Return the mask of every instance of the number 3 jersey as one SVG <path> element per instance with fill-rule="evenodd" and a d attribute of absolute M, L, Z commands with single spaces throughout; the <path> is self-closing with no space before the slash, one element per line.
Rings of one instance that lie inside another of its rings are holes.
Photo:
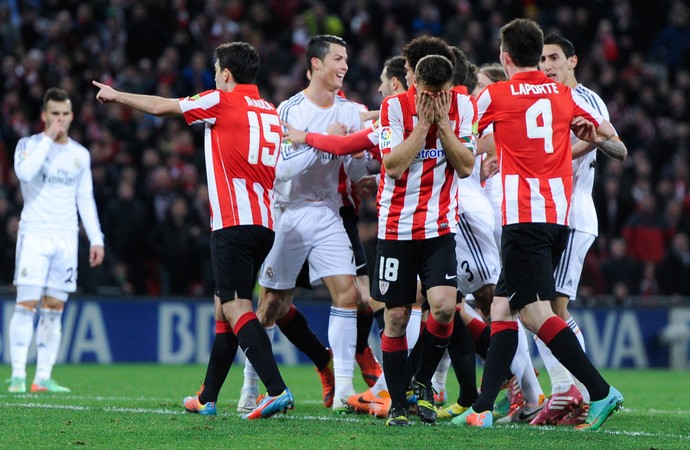
<path fill-rule="evenodd" d="M 257 86 L 239 84 L 230 92 L 211 90 L 180 100 L 180 106 L 187 124 L 205 123 L 205 158 L 211 217 L 211 229 L 215 230 L 240 225 L 261 225 L 273 230 L 272 204 L 276 162 L 282 137 L 280 123 L 275 106 L 260 98 Z"/>
<path fill-rule="evenodd" d="M 570 140 L 570 123 L 575 116 L 582 116 L 598 127 L 604 120 L 602 116 L 569 88 L 550 79 L 543 72 L 535 70 L 515 74 L 510 80 L 489 85 L 477 100 L 480 133 L 493 123 L 494 137 L 504 189 L 502 208 L 502 225 L 520 223 L 550 223 L 567 225 L 572 189 L 572 156 Z"/>

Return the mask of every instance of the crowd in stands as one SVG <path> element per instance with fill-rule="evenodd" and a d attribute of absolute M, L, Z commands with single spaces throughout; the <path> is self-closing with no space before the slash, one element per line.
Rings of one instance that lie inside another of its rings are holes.
<path fill-rule="evenodd" d="M 581 0 L 577 1 L 533 0 L 422 0 L 269 0 L 248 2 L 241 0 L 96 0 L 88 3 L 74 0 L 8 0 L 0 5 L 0 286 L 11 287 L 18 219 L 22 201 L 12 166 L 15 145 L 21 137 L 41 131 L 40 111 L 42 96 L 47 88 L 55 85 L 69 92 L 76 112 L 70 135 L 91 151 L 95 196 L 106 241 L 106 263 L 97 270 L 80 261 L 79 287 L 83 294 L 207 296 L 212 292 L 209 251 L 209 217 L 201 130 L 188 129 L 181 119 L 165 121 L 116 106 L 106 108 L 97 103 L 91 80 L 106 80 L 118 89 L 178 98 L 214 88 L 212 50 L 222 42 L 240 40 L 253 44 L 263 57 L 258 84 L 264 97 L 277 104 L 306 86 L 305 46 L 311 36 L 324 33 L 339 35 L 349 43 L 349 66 L 344 89 L 349 98 L 379 109 L 378 80 L 383 61 L 397 54 L 412 37 L 425 34 L 438 36 L 461 48 L 476 65 L 497 61 L 499 27 L 517 16 L 536 19 L 547 33 L 558 32 L 573 41 L 579 58 L 577 80 L 603 96 L 615 127 L 631 153 L 624 163 L 598 156 L 594 195 L 599 217 L 600 234 L 587 259 L 581 285 L 581 295 L 609 294 L 621 300 L 631 296 L 690 296 L 690 3 L 686 1 Z M 362 238 L 372 246 L 375 206 L 371 199 L 362 205 Z M 81 258 L 88 258 L 88 246 L 84 240 Z"/>

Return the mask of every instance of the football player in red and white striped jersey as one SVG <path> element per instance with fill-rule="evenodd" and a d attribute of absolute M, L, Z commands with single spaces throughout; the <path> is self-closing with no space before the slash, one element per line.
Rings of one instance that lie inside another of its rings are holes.
<path fill-rule="evenodd" d="M 586 386 L 593 400 L 586 426 L 597 430 L 610 414 L 622 404 L 623 396 L 605 381 L 581 348 L 574 333 L 563 320 L 553 313 L 549 301 L 555 298 L 554 270 L 567 239 L 568 214 L 572 187 L 572 155 L 570 143 L 570 129 L 580 138 L 605 151 L 626 151 L 611 124 L 566 86 L 549 79 L 538 68 L 543 46 L 543 32 L 535 22 L 525 19 L 515 19 L 501 29 L 500 60 L 510 80 L 489 85 L 478 97 L 479 133 L 492 124 L 504 190 L 502 209 L 503 229 L 501 254 L 503 265 L 491 311 L 492 323 L 491 350 L 487 356 L 480 396 L 470 409 L 452 421 L 457 424 L 487 427 L 493 424 L 491 409 L 517 347 L 517 313 L 528 329 L 537 334 L 564 366 Z"/>
<path fill-rule="evenodd" d="M 405 333 L 412 305 L 415 301 L 418 274 L 431 308 L 424 336 L 421 362 L 415 377 L 420 396 L 418 400 L 418 414 L 424 422 L 434 422 L 436 417 L 431 386 L 431 377 L 450 339 L 455 311 L 457 271 L 454 236 L 457 229 L 457 176 L 468 177 L 474 162 L 472 127 L 474 109 L 468 97 L 452 91 L 453 63 L 441 55 L 429 55 L 420 60 L 415 69 L 415 85 L 406 92 L 385 98 L 381 110 L 381 127 L 379 143 L 383 162 L 377 199 L 379 210 L 379 225 L 377 251 L 371 297 L 386 304 L 384 315 L 385 325 L 382 342 L 384 372 L 391 397 L 391 405 L 387 425 L 402 426 L 409 424 L 406 393 L 410 379 L 408 372 L 408 348 Z"/>
<path fill-rule="evenodd" d="M 252 296 L 258 270 L 274 242 L 272 201 L 275 169 L 282 137 L 279 117 L 274 106 L 260 97 L 255 81 L 259 71 L 260 59 L 257 51 L 248 43 L 234 42 L 218 46 L 215 51 L 215 73 L 216 89 L 181 99 L 175 99 L 121 92 L 99 82 L 92 83 L 100 89 L 96 97 L 101 102 L 115 102 L 157 116 L 183 116 L 188 124 L 205 123 L 205 154 L 211 213 L 211 255 L 215 284 L 216 334 L 203 387 L 198 396 L 185 398 L 184 405 L 188 411 L 215 415 L 215 403 L 238 347 L 242 348 L 267 388 L 267 400 L 245 417 L 252 419 L 269 416 L 287 408 L 292 408 L 294 401 L 281 376 L 271 350 L 271 342 L 252 309 Z"/>

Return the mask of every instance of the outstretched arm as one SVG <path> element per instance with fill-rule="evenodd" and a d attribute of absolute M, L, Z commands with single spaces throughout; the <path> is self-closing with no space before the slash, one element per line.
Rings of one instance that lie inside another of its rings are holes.
<path fill-rule="evenodd" d="M 108 85 L 93 80 L 92 84 L 100 89 L 95 97 L 102 103 L 115 102 L 152 115 L 159 116 L 179 116 L 183 114 L 178 99 L 166 98 L 158 96 L 129 93 L 118 91 Z"/>

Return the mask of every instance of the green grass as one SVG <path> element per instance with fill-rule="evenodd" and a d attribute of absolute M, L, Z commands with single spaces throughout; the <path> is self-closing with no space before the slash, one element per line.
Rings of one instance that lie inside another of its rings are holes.
<path fill-rule="evenodd" d="M 383 420 L 359 415 L 334 416 L 320 403 L 320 384 L 313 368 L 306 366 L 280 368 L 296 399 L 295 410 L 268 420 L 244 421 L 234 412 L 241 382 L 241 369 L 234 366 L 218 401 L 219 416 L 207 417 L 183 413 L 180 401 L 199 387 L 205 368 L 201 366 L 119 365 L 67 365 L 55 367 L 54 377 L 74 390 L 71 394 L 12 395 L 3 392 L 0 396 L 0 448 L 63 448 L 73 446 L 103 448 L 251 448 L 309 449 L 332 448 L 355 449 L 453 448 L 492 449 L 673 449 L 690 448 L 690 373 L 674 371 L 605 371 L 606 378 L 624 393 L 626 409 L 609 419 L 599 432 L 584 432 L 564 427 L 496 426 L 492 429 L 461 428 L 442 421 L 431 427 L 415 422 L 414 426 L 401 429 L 385 427 Z M 449 374 L 450 399 L 458 393 L 452 386 L 453 375 Z M 364 388 L 363 382 L 357 380 L 357 389 Z M 547 376 L 540 376 L 540 381 L 545 384 Z"/>

